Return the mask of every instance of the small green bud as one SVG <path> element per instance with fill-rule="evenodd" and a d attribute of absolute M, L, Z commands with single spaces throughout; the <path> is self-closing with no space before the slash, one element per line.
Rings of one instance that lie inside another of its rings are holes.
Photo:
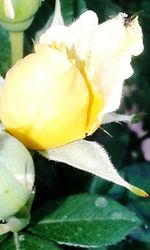
<path fill-rule="evenodd" d="M 0 24 L 6 29 L 10 31 L 17 32 L 23 31 L 29 27 L 33 20 L 35 14 L 40 6 L 42 1 L 40 0 L 0 0 Z"/>
<path fill-rule="evenodd" d="M 145 112 L 139 112 L 141 113 L 133 114 L 131 117 L 131 123 L 134 123 L 132 124 L 140 122 L 144 117 L 146 114 Z"/>

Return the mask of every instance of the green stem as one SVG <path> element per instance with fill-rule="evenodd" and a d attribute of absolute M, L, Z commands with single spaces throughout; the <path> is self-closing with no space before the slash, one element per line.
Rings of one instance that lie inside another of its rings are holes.
<path fill-rule="evenodd" d="M 9 35 L 11 46 L 11 64 L 14 65 L 17 61 L 23 57 L 23 32 L 11 32 L 10 30 Z"/>
<path fill-rule="evenodd" d="M 20 245 L 19 240 L 18 236 L 19 237 L 17 232 L 15 232 L 13 233 L 14 237 L 14 241 L 16 250 L 20 250 Z"/>

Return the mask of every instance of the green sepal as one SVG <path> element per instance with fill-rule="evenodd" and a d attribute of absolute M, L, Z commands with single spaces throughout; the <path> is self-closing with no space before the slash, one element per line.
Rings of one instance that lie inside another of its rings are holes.
<path fill-rule="evenodd" d="M 27 29 L 31 24 L 34 18 L 34 16 L 29 19 L 23 22 L 12 23 L 4 21 L 1 21 L 0 19 L 0 23 L 3 27 L 4 28 L 9 31 L 14 32 L 21 32 Z"/>
<path fill-rule="evenodd" d="M 0 202 L 1 200 L 0 207 L 0 217 L 3 219 L 5 219 L 11 215 L 16 213 L 16 212 L 22 208 L 23 204 L 25 204 L 27 201 L 30 195 L 30 190 L 29 190 L 25 187 L 18 181 L 16 179 L 8 169 L 4 167 L 0 166 Z"/>
<path fill-rule="evenodd" d="M 1 235 L 10 231 L 13 232 L 18 232 L 28 225 L 30 221 L 30 212 L 32 204 L 35 194 L 35 190 L 33 190 L 27 203 L 18 213 L 13 216 L 9 217 L 5 222 L 5 223 L 0 225 L 0 235 Z"/>

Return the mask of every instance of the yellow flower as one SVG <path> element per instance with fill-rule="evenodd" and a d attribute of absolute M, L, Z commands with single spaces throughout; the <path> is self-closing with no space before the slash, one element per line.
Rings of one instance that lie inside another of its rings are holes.
<path fill-rule="evenodd" d="M 40 44 L 35 46 L 35 52 L 22 59 L 13 67 L 8 72 L 2 87 L 0 106 L 0 116 L 6 130 L 23 142 L 28 148 L 41 150 L 60 146 L 79 139 L 83 138 L 88 134 L 92 134 L 100 125 L 104 115 L 117 109 L 120 103 L 123 81 L 132 75 L 133 71 L 130 64 L 132 55 L 137 55 L 141 53 L 143 49 L 142 34 L 137 17 L 129 23 L 126 22 L 126 15 L 122 13 L 110 20 L 104 23 L 99 25 L 97 17 L 95 13 L 91 11 L 86 11 L 78 20 L 68 27 L 64 25 L 53 24 L 40 38 Z"/>

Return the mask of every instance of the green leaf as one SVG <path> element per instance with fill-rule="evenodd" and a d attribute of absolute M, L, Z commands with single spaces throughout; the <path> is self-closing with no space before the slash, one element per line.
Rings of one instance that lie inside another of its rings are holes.
<path fill-rule="evenodd" d="M 3 244 L 0 244 L 0 249 L 3 250 L 36 250 L 34 249 L 43 250 L 61 250 L 55 244 L 49 241 L 44 239 L 40 239 L 39 237 L 32 235 L 31 235 L 27 233 L 21 233 L 17 234 L 14 234 L 14 236 L 4 241 Z"/>
<path fill-rule="evenodd" d="M 138 200 L 133 202 L 132 202 L 128 204 L 129 208 L 136 212 L 141 219 L 143 220 L 143 224 L 142 226 L 131 233 L 131 236 L 135 239 L 142 242 L 150 243 L 150 210 L 150 202 L 149 200 L 143 201 Z"/>
<path fill-rule="evenodd" d="M 39 221 L 35 222 L 35 224 L 29 228 L 30 231 L 40 236 L 57 242 L 57 243 L 76 246 L 85 247 L 101 247 L 109 245 L 114 244 L 121 240 L 141 223 L 139 219 L 134 214 L 118 203 L 108 198 L 96 195 L 82 194 L 68 197 L 65 201 L 50 213 L 46 215 L 44 214 L 39 215 Z M 50 204 L 51 207 L 51 201 Z M 48 206 L 47 209 L 48 212 Z"/>
<path fill-rule="evenodd" d="M 119 4 L 114 3 L 118 1 L 106 0 L 96 0 L 92 1 L 90 0 L 86 0 L 87 4 L 87 7 L 92 10 L 96 12 L 97 13 L 99 17 L 101 22 L 105 21 L 109 18 L 107 17 L 116 16 L 120 11 L 121 13 L 121 6 L 119 6 Z"/>
<path fill-rule="evenodd" d="M 10 45 L 9 41 L 8 32 L 0 26 L 0 75 L 2 75 L 7 71 L 10 66 L 11 60 L 11 56 Z"/>
<path fill-rule="evenodd" d="M 63 17 L 65 21 L 65 24 L 68 24 L 72 22 L 74 15 L 74 11 L 73 7 L 74 9 L 73 4 L 74 0 L 69 0 L 65 1 L 67 0 L 62 0 L 61 3 L 61 8 Z"/>
<path fill-rule="evenodd" d="M 85 0 L 62 0 L 61 2 L 61 6 L 62 14 L 64 18 L 65 22 L 65 24 L 70 24 L 73 20 L 74 19 L 76 18 L 87 9 L 86 6 Z"/>
<path fill-rule="evenodd" d="M 0 235 L 0 247 L 1 245 L 6 239 L 8 235 L 9 234 L 3 234 L 5 235 Z"/>
<path fill-rule="evenodd" d="M 77 17 L 81 15 L 81 14 L 87 10 L 86 0 L 75 0 L 74 2 L 75 8 L 76 6 L 76 11 Z"/>
<path fill-rule="evenodd" d="M 148 199 L 136 199 L 136 197 L 128 193 L 128 197 L 130 201 L 128 205 L 133 211 L 135 211 L 142 220 L 143 221 L 143 225 L 132 233 L 132 237 L 133 237 L 138 240 L 143 242 L 147 242 L 150 243 L 150 200 Z M 150 187 L 149 183 L 150 177 L 150 163 L 141 163 L 139 164 L 130 165 L 125 169 L 125 173 L 128 179 L 129 180 L 136 184 L 140 183 L 141 187 L 145 188 L 150 194 Z"/>

